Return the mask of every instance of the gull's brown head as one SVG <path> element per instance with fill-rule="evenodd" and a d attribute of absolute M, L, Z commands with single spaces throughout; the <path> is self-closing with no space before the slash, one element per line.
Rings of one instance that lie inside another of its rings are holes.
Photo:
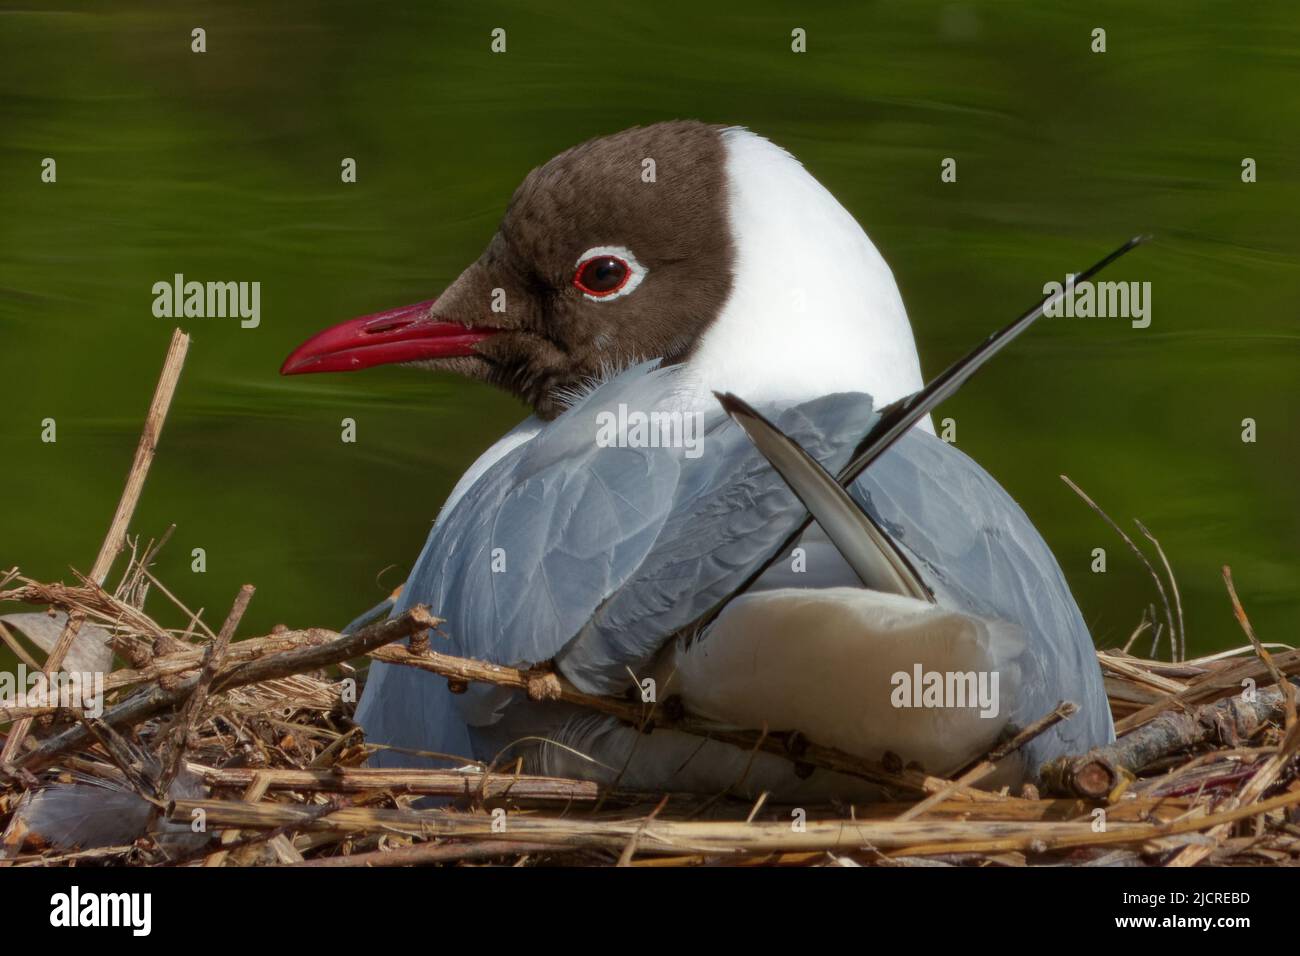
<path fill-rule="evenodd" d="M 728 300 L 733 282 L 735 251 L 727 216 L 727 179 L 721 127 L 686 121 L 675 121 L 625 131 L 576 146 L 529 173 L 516 191 L 483 254 L 435 299 L 350 320 L 323 331 L 301 345 L 283 363 L 281 374 L 355 370 L 394 362 L 456 372 L 491 383 L 523 399 L 544 419 L 560 414 L 569 394 L 612 372 L 649 358 L 684 361 Z"/>

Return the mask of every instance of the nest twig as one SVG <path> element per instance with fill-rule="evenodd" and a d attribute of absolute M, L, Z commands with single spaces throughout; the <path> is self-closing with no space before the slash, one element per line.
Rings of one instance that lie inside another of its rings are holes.
<path fill-rule="evenodd" d="M 1069 701 L 949 779 L 836 751 L 784 728 L 743 732 L 711 726 L 671 699 L 651 708 L 634 700 L 581 694 L 549 667 L 510 668 L 438 653 L 427 638 L 438 619 L 421 607 L 346 635 L 315 627 L 240 638 L 237 629 L 252 588 L 246 588 L 217 633 L 158 580 L 149 568 L 168 535 L 142 546 L 126 534 L 185 351 L 174 343 L 123 498 L 91 573 L 71 583 L 35 581 L 14 569 L 0 573 L 0 601 L 43 607 L 64 622 L 54 644 L 31 649 L 0 622 L 0 642 L 19 659 L 54 673 L 82 627 L 104 632 L 118 663 L 103 676 L 104 711 L 96 715 L 56 698 L 1 705 L 0 865 L 220 865 L 387 866 L 541 862 L 655 866 L 712 863 L 911 865 L 924 859 L 962 865 L 1117 862 L 1159 865 L 1295 863 L 1300 860 L 1300 789 L 1296 776 L 1300 734 L 1291 676 L 1300 673 L 1300 651 L 1258 641 L 1225 568 L 1230 600 L 1250 644 L 1230 652 L 1184 661 L 1182 609 L 1170 566 L 1157 545 L 1177 608 L 1165 607 L 1173 662 L 1143 659 L 1118 650 L 1097 653 L 1120 738 L 1110 746 L 1060 759 L 1045 769 L 1039 788 L 990 793 L 976 788 L 1009 753 L 1074 711 Z M 895 796 L 889 802 L 792 808 L 772 800 L 633 792 L 462 761 L 459 769 L 375 769 L 362 766 L 373 751 L 350 718 L 358 696 L 356 662 L 368 658 L 438 673 L 458 689 L 475 680 L 614 716 L 646 733 L 666 727 L 874 781 Z M 38 812 L 46 795 L 87 793 L 120 809 L 109 843 L 92 845 L 61 816 Z M 115 555 L 130 554 L 118 586 L 105 588 Z M 163 625 L 162 612 L 181 615 L 181 627 Z M 444 807 L 416 806 L 425 797 L 441 797 Z"/>

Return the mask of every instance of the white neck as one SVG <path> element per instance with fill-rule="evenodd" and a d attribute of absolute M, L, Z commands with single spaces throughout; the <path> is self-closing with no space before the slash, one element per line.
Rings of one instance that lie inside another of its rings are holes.
<path fill-rule="evenodd" d="M 722 133 L 727 154 L 729 216 L 736 254 L 735 287 L 727 304 L 704 336 L 690 364 L 706 388 L 731 391 L 753 401 L 805 399 L 840 391 L 869 392 L 878 407 L 919 389 L 923 383 L 911 328 L 891 271 L 857 222 L 789 153 L 745 129 L 733 128 Z"/>

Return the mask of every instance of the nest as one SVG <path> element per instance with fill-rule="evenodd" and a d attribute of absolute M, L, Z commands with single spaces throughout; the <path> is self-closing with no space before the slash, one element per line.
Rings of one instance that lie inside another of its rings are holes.
<path fill-rule="evenodd" d="M 423 606 L 345 634 L 315 627 L 234 639 L 254 589 L 246 585 L 216 632 L 152 575 L 152 563 L 166 539 L 144 543 L 126 534 L 189 341 L 177 332 L 119 509 L 92 572 L 71 583 L 36 582 L 15 569 L 0 573 L 0 600 L 41 610 L 0 617 L 0 638 L 30 673 L 100 672 L 102 695 L 91 705 L 46 686 L 43 698 L 0 702 L 0 865 L 297 866 L 514 865 L 1256 865 L 1294 863 L 1300 853 L 1295 690 L 1287 676 L 1300 670 L 1300 650 L 1260 644 L 1225 572 L 1229 600 L 1249 643 L 1235 650 L 1193 660 L 1180 660 L 1181 617 L 1165 599 L 1165 622 L 1145 615 L 1125 649 L 1097 652 L 1120 739 L 1110 746 L 1053 761 L 1038 784 L 1014 793 L 979 789 L 1001 760 L 1075 710 L 1069 701 L 947 780 L 893 758 L 874 763 L 789 733 L 743 732 L 711 726 L 674 706 L 580 694 L 547 667 L 521 670 L 440 654 L 428 637 L 440 622 Z M 478 680 L 614 715 L 647 733 L 666 726 L 869 780 L 893 796 L 885 803 L 797 807 L 716 795 L 642 793 L 467 761 L 456 769 L 377 769 L 364 766 L 374 749 L 352 719 L 368 659 L 427 669 L 460 686 Z M 1130 654 L 1132 645 L 1148 631 L 1155 637 L 1151 659 Z M 117 556 L 129 555 L 117 585 L 104 583 Z M 1168 636 L 1171 662 L 1152 659 L 1162 632 Z M 164 609 L 182 624 L 159 624 Z"/>

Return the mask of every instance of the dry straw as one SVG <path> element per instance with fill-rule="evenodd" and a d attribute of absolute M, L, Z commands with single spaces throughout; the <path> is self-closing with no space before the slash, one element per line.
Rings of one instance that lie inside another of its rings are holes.
<path fill-rule="evenodd" d="M 526 671 L 440 654 L 428 640 L 439 621 L 423 606 L 344 636 L 318 627 L 239 637 L 239 623 L 254 591 L 246 585 L 217 633 L 154 577 L 151 566 L 166 538 L 145 544 L 127 534 L 180 373 L 189 339 L 175 333 L 125 490 L 92 571 L 71 583 L 35 581 L 15 569 L 0 573 L 0 601 L 45 608 L 61 625 L 42 666 L 55 673 L 81 633 L 106 637 L 120 666 L 105 675 L 106 708 L 96 717 L 49 700 L 1 707 L 0 866 L 61 864 L 371 866 L 569 863 L 619 865 L 1012 865 L 1110 863 L 1162 865 L 1295 863 L 1300 852 L 1296 758 L 1300 737 L 1290 676 L 1300 671 L 1300 651 L 1258 641 L 1225 567 L 1229 602 L 1250 643 L 1234 651 L 1184 661 L 1182 610 L 1171 567 L 1154 536 L 1139 524 L 1168 574 L 1168 589 L 1143 555 L 1161 597 L 1173 663 L 1139 658 L 1124 649 L 1097 652 L 1120 737 L 1112 746 L 1055 761 L 1039 784 L 1014 794 L 977 789 L 1002 758 L 1075 710 L 1069 701 L 948 780 L 889 759 L 879 764 L 823 746 L 792 731 L 739 732 L 712 726 L 668 701 L 659 706 L 581 694 L 545 666 Z M 615 716 L 647 733 L 667 727 L 870 780 L 893 796 L 888 802 L 803 808 L 802 819 L 765 796 L 754 803 L 719 795 L 646 794 L 466 762 L 460 769 L 373 769 L 363 766 L 372 749 L 353 722 L 356 666 L 370 658 L 444 675 L 456 687 L 482 681 Z M 78 792 L 140 811 L 117 814 L 115 846 L 70 846 L 73 827 L 41 800 Z M 30 668 L 41 658 L 0 622 L 0 640 Z M 166 628 L 145 605 L 151 595 L 184 626 Z M 127 566 L 115 588 L 105 586 L 114 560 L 127 550 Z M 1154 624 L 1145 615 L 1129 645 Z M 425 796 L 445 798 L 434 809 L 422 808 Z"/>

